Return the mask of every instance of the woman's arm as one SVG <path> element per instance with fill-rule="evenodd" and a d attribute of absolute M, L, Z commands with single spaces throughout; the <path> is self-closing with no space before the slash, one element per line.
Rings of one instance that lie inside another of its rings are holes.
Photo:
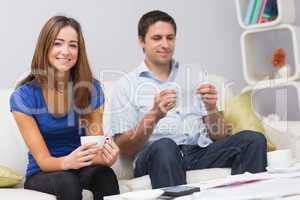
<path fill-rule="evenodd" d="M 72 153 L 66 156 L 60 157 L 55 157 L 51 156 L 46 145 L 44 140 L 41 134 L 37 124 L 33 117 L 20 112 L 12 112 L 22 136 L 25 142 L 31 153 L 37 162 L 42 171 L 46 171 L 46 172 L 62 170 L 71 169 L 78 169 L 82 167 L 90 165 L 90 160 L 94 158 L 97 150 L 98 149 L 92 148 L 93 144 L 82 146 L 73 151 Z"/>
<path fill-rule="evenodd" d="M 95 110 L 87 115 L 86 115 L 84 119 L 80 119 L 85 121 L 82 123 L 85 125 L 86 135 L 104 135 L 103 130 L 103 116 L 104 108 L 105 107 L 101 106 Z"/>

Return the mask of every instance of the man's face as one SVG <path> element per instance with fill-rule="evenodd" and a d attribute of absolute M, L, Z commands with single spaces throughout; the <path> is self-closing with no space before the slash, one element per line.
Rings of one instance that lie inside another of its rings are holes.
<path fill-rule="evenodd" d="M 172 58 L 174 52 L 175 46 L 175 32 L 172 25 L 169 23 L 161 21 L 158 21 L 149 27 L 144 39 L 140 38 L 140 44 L 141 46 L 144 50 L 146 61 L 151 62 L 152 64 L 160 66 L 169 64 Z"/>

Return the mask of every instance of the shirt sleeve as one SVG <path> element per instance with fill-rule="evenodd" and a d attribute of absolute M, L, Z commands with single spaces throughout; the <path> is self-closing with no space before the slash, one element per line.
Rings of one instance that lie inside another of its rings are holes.
<path fill-rule="evenodd" d="M 110 135 L 114 136 L 118 134 L 121 134 L 133 128 L 137 125 L 139 118 L 138 111 L 136 107 L 133 102 L 133 99 L 132 99 L 134 95 L 131 95 L 129 91 L 131 91 L 126 86 L 126 84 L 123 84 L 119 82 L 114 87 L 112 92 L 110 96 L 109 110 L 111 118 L 109 125 L 109 129 L 108 130 Z"/>
<path fill-rule="evenodd" d="M 33 96 L 31 95 L 29 90 L 21 86 L 22 87 L 17 89 L 11 94 L 10 99 L 10 108 L 11 112 L 20 112 L 31 116 L 38 111 L 35 108 L 34 110 L 33 99 L 32 101 Z"/>
<path fill-rule="evenodd" d="M 100 82 L 96 80 L 93 80 L 92 96 L 91 100 L 91 104 L 92 110 L 96 110 L 98 108 L 104 105 L 105 99 L 104 95 Z"/>

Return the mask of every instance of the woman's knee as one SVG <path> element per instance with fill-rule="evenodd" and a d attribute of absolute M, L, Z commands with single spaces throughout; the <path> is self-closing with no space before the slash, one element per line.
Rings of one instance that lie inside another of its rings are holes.
<path fill-rule="evenodd" d="M 82 190 L 81 185 L 79 179 L 77 175 L 70 172 L 57 172 L 54 177 L 50 179 L 50 180 L 54 186 L 54 189 L 57 196 L 57 199 L 68 199 L 81 200 L 82 198 Z"/>
<path fill-rule="evenodd" d="M 91 181 L 94 183 L 94 187 L 91 187 L 92 191 L 93 191 L 94 195 L 96 195 L 100 192 L 102 194 L 108 194 L 110 195 L 115 194 L 119 194 L 119 187 L 117 177 L 113 169 L 107 166 L 92 166 L 92 177 L 93 177 Z M 99 191 L 102 190 L 104 191 Z"/>
<path fill-rule="evenodd" d="M 111 167 L 105 166 L 95 166 L 98 170 L 97 169 L 97 174 L 100 176 L 104 176 L 110 180 L 117 180 L 117 178 L 115 173 Z"/>
<path fill-rule="evenodd" d="M 95 181 L 99 180 L 101 183 L 101 180 L 105 180 L 107 182 L 118 183 L 117 181 L 117 177 L 115 173 L 111 167 L 106 166 L 102 166 L 96 165 L 98 166 L 91 166 L 84 170 L 87 170 L 80 176 L 87 176 L 83 178 L 90 177 Z"/>
<path fill-rule="evenodd" d="M 40 172 L 27 178 L 23 188 L 27 189 L 36 190 L 42 192 L 52 194 L 56 196 L 57 200 L 69 200 L 67 199 L 81 200 L 82 198 L 82 190 L 77 175 L 72 173 L 68 171 L 62 171 L 58 172 Z"/>

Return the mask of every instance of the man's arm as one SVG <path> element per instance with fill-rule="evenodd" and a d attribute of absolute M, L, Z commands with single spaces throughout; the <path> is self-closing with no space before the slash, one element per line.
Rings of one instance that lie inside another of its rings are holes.
<path fill-rule="evenodd" d="M 208 130 L 209 135 L 211 139 L 216 140 L 217 140 L 230 136 L 232 132 L 232 126 L 229 125 L 231 124 L 227 124 L 221 112 L 216 111 L 212 112 L 208 115 L 202 118 Z"/>
<path fill-rule="evenodd" d="M 155 112 L 148 112 L 144 117 L 138 124 L 135 128 L 121 134 L 117 134 L 115 137 L 115 140 L 119 147 L 121 151 L 121 154 L 125 155 L 130 157 L 135 155 L 139 150 L 143 148 L 148 139 L 152 133 L 156 125 L 159 120 L 154 113 Z"/>
<path fill-rule="evenodd" d="M 115 136 L 115 140 L 118 145 L 120 149 L 121 154 L 128 156 L 134 156 L 138 151 L 142 149 L 147 142 L 154 129 L 156 125 L 160 119 L 166 116 L 167 112 L 176 106 L 176 91 L 171 89 L 167 89 L 159 93 L 155 98 L 153 107 L 143 118 L 136 126 L 135 128 L 123 133 L 118 134 Z"/>

